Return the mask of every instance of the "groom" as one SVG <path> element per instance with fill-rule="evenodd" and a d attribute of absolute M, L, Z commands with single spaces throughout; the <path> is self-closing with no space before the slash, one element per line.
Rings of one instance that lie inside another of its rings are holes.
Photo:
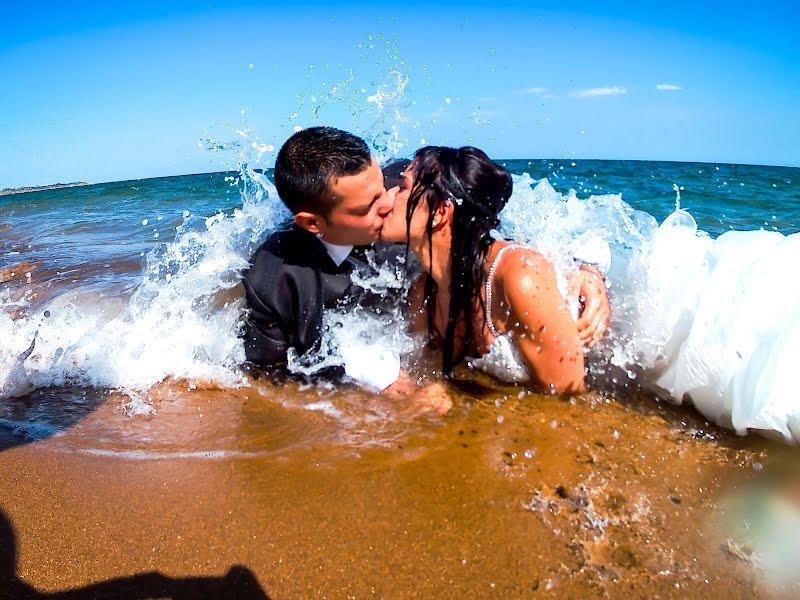
<path fill-rule="evenodd" d="M 293 348 L 299 356 L 314 346 L 321 336 L 323 311 L 354 302 L 361 293 L 351 282 L 350 274 L 360 264 L 359 250 L 377 241 L 385 218 L 392 211 L 392 200 L 386 190 L 399 182 L 399 170 L 406 162 L 387 167 L 387 185 L 380 167 L 363 139 L 346 132 L 328 127 L 312 127 L 293 134 L 279 151 L 274 171 L 275 184 L 279 195 L 294 216 L 291 229 L 274 233 L 256 251 L 243 278 L 249 314 L 245 325 L 244 340 L 247 361 L 257 369 L 271 370 L 286 367 L 288 349 Z M 596 316 L 608 313 L 608 300 L 601 276 L 595 272 L 585 271 L 581 290 L 586 307 L 581 318 L 585 331 L 603 333 L 605 320 Z M 378 379 L 371 382 L 373 387 L 383 388 L 393 382 Z"/>
<path fill-rule="evenodd" d="M 392 209 L 392 202 L 384 186 L 384 177 L 380 167 L 363 140 L 349 133 L 329 127 L 312 127 L 295 134 L 280 148 L 273 174 L 278 194 L 294 216 L 291 229 L 274 233 L 257 249 L 243 278 L 249 315 L 245 328 L 245 349 L 247 360 L 257 368 L 271 369 L 285 366 L 289 347 L 301 354 L 310 349 L 320 337 L 323 311 L 355 300 L 361 290 L 354 290 L 350 275 L 359 264 L 359 247 L 368 246 L 378 239 L 384 219 Z"/>

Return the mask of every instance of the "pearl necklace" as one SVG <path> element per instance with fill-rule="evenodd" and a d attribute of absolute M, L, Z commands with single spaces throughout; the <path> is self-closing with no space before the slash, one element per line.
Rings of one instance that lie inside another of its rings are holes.
<path fill-rule="evenodd" d="M 501 335 L 494 325 L 491 317 L 492 297 L 492 283 L 495 272 L 504 253 L 509 249 L 526 248 L 523 244 L 515 243 L 510 243 L 499 250 L 489 268 L 485 284 L 485 318 L 486 324 L 490 332 L 495 338 Z"/>

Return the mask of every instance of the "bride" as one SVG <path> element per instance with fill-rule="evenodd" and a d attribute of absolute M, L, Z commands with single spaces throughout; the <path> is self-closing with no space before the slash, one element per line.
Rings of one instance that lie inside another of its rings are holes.
<path fill-rule="evenodd" d="M 562 282 L 552 265 L 537 251 L 516 243 L 494 240 L 490 232 L 498 226 L 498 215 L 512 194 L 512 176 L 477 148 L 426 147 L 419 150 L 390 194 L 394 195 L 394 209 L 384 222 L 381 237 L 385 241 L 406 243 L 420 261 L 426 273 L 413 285 L 409 295 L 412 330 L 427 330 L 435 344 L 442 348 L 443 373 L 448 374 L 463 361 L 506 381 L 532 381 L 551 392 L 572 392 L 584 389 L 584 344 L 591 345 L 604 334 L 609 307 L 578 317 L 579 305 L 578 293 L 581 277 Z M 596 286 L 603 286 L 600 274 L 588 266 L 583 278 L 594 278 Z"/>
<path fill-rule="evenodd" d="M 785 235 L 767 231 L 730 231 L 714 239 L 699 232 L 691 216 L 679 209 L 658 227 L 652 216 L 621 232 L 625 252 L 618 250 L 616 309 L 626 317 L 610 341 L 614 350 L 608 357 L 614 367 L 634 368 L 642 384 L 680 404 L 687 396 L 707 419 L 742 434 L 756 430 L 800 444 L 800 410 L 793 367 L 800 359 L 800 278 L 785 276 L 787 265 L 795 264 L 800 246 L 800 234 Z M 574 285 L 560 285 L 558 274 L 540 254 L 525 246 L 493 239 L 490 234 L 511 193 L 510 175 L 478 149 L 424 148 L 418 152 L 394 193 L 394 210 L 383 224 L 383 239 L 408 242 L 427 272 L 411 289 L 412 320 L 417 329 L 427 330 L 442 348 L 445 374 L 462 360 L 508 381 L 532 380 L 555 391 L 581 390 L 583 383 L 583 345 L 602 335 L 605 325 L 588 335 L 589 308 L 574 321 Z M 553 204 L 539 210 L 559 210 Z"/>

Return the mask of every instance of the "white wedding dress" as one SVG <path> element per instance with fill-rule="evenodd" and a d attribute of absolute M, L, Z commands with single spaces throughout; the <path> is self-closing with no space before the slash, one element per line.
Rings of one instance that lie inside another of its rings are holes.
<path fill-rule="evenodd" d="M 630 259 L 620 301 L 631 320 L 617 337 L 615 357 L 619 366 L 634 359 L 643 381 L 663 391 L 679 404 L 687 396 L 708 419 L 743 434 L 750 430 L 776 432 L 792 444 L 800 441 L 800 397 L 796 374 L 800 360 L 800 277 L 797 270 L 800 257 L 800 234 L 784 235 L 774 231 L 730 231 L 713 240 L 699 231 L 691 214 L 678 209 L 663 222 L 648 242 Z"/>

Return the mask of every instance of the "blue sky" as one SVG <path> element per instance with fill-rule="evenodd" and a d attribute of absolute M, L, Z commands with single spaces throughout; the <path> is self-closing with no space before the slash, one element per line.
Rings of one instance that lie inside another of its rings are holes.
<path fill-rule="evenodd" d="M 651 6 L 630 2 L 527 3 L 441 2 L 434 8 L 428 2 L 331 3 L 205 2 L 34 4 L 28 7 L 6 5 L 0 19 L 0 188 L 79 180 L 97 182 L 218 170 L 233 167 L 233 152 L 209 152 L 210 140 L 245 144 L 253 161 L 269 167 L 280 144 L 298 127 L 319 124 L 335 125 L 380 140 L 394 127 L 404 155 L 424 144 L 477 145 L 496 158 L 595 158 L 733 162 L 800 166 L 800 43 L 797 34 L 800 10 L 796 2 L 764 2 L 759 4 L 672 2 Z"/>

